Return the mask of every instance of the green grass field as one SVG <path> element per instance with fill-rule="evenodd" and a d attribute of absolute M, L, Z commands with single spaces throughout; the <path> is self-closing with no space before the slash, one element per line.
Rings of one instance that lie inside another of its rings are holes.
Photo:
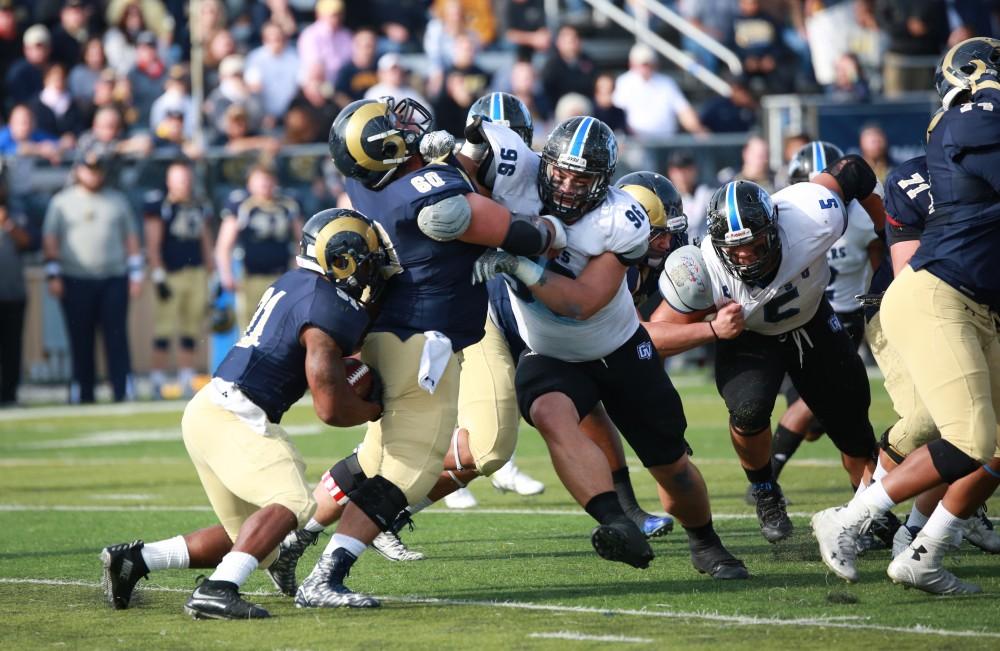
<path fill-rule="evenodd" d="M 213 517 L 179 437 L 180 402 L 88 408 L 41 408 L 0 413 L 0 635 L 3 648 L 176 649 L 569 648 L 919 648 L 948 649 L 1000 648 L 1000 559 L 966 546 L 947 563 L 960 577 L 981 583 L 983 594 L 942 599 L 892 585 L 884 574 L 889 552 L 871 552 L 861 562 L 862 582 L 849 586 L 826 572 L 809 531 L 808 515 L 849 498 L 849 484 L 827 439 L 803 447 L 782 478 L 797 531 L 791 539 L 772 547 L 760 536 L 752 508 L 742 502 L 746 482 L 727 440 L 724 409 L 711 383 L 692 375 L 678 380 L 690 424 L 688 437 L 711 492 L 717 527 L 730 549 L 744 559 L 754 578 L 747 582 L 714 582 L 692 570 L 682 530 L 652 543 L 658 558 L 646 572 L 598 559 L 588 542 L 592 522 L 560 486 L 537 433 L 525 427 L 518 448 L 518 464 L 548 485 L 544 494 L 531 498 L 497 494 L 486 480 L 471 486 L 481 505 L 469 513 L 435 507 L 421 514 L 404 540 L 430 557 L 420 563 L 391 563 L 370 552 L 357 563 L 348 585 L 385 597 L 384 608 L 368 611 L 296 609 L 291 600 L 280 596 L 261 572 L 244 587 L 275 616 L 263 622 L 194 622 L 181 611 L 199 570 L 161 572 L 142 583 L 138 601 L 129 611 L 110 611 L 101 598 L 99 551 L 104 545 L 139 538 L 152 541 L 213 524 Z M 307 460 L 312 478 L 358 443 L 362 430 L 331 430 L 321 425 L 305 405 L 293 408 L 284 421 Z M 652 480 L 630 459 L 639 500 L 650 510 L 659 510 Z M 894 418 L 885 395 L 875 386 L 872 420 L 878 432 Z M 300 579 L 324 546 L 325 538 L 302 560 Z"/>

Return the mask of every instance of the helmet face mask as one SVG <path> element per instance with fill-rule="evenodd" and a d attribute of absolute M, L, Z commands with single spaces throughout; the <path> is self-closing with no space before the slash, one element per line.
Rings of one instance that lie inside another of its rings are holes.
<path fill-rule="evenodd" d="M 493 123 L 508 127 L 520 136 L 527 146 L 531 147 L 534 135 L 534 129 L 533 120 L 529 111 L 522 101 L 515 96 L 504 92 L 496 92 L 482 96 L 470 106 L 465 124 L 469 125 L 476 116 L 481 116 Z"/>
<path fill-rule="evenodd" d="M 548 212 L 568 223 L 574 222 L 603 201 L 607 195 L 610 180 L 617 162 L 617 143 L 613 132 L 601 121 L 590 116 L 571 118 L 557 126 L 549 136 L 543 149 L 538 172 L 538 188 L 541 201 Z"/>
<path fill-rule="evenodd" d="M 369 304 L 381 290 L 382 279 L 381 270 L 386 264 L 386 255 L 374 224 L 359 212 L 347 209 L 328 209 L 316 214 L 307 221 L 304 227 L 297 260 L 298 266 L 320 273 L 353 299 Z"/>
<path fill-rule="evenodd" d="M 809 181 L 836 160 L 843 157 L 843 151 L 834 144 L 824 141 L 812 141 L 800 148 L 789 162 L 788 173 L 790 183 L 794 184 Z"/>
<path fill-rule="evenodd" d="M 1000 40 L 987 37 L 975 37 L 964 41 L 952 47 L 945 55 L 935 71 L 935 87 L 945 110 L 965 99 L 965 93 L 973 93 L 982 88 L 990 87 L 1000 90 Z"/>
<path fill-rule="evenodd" d="M 747 181 L 734 181 L 717 190 L 710 201 L 708 215 L 708 228 L 713 247 L 724 267 L 732 274 L 744 282 L 758 283 L 778 268 L 781 260 L 781 243 L 777 225 L 777 212 L 767 192 L 757 184 Z"/>
<path fill-rule="evenodd" d="M 329 138 L 330 153 L 336 167 L 345 177 L 354 178 L 370 189 L 377 190 L 389 183 L 400 166 L 406 162 L 419 151 L 419 142 L 433 124 L 429 110 L 410 98 L 397 102 L 392 97 L 384 97 L 377 100 L 361 100 L 351 103 L 340 112 L 331 127 Z"/>

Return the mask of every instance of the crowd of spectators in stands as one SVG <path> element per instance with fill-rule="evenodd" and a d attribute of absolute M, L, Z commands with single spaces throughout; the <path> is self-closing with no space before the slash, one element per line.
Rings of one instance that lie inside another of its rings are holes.
<path fill-rule="evenodd" d="M 689 37 L 679 35 L 630 0 L 616 2 L 727 81 L 732 90 L 727 98 L 705 90 L 643 42 L 636 44 L 581 0 L 561 0 L 561 25 L 549 20 L 543 0 L 167 0 L 0 0 L 0 156 L 6 157 L 8 185 L 0 225 L 16 232 L 0 251 L 37 249 L 50 194 L 36 192 L 34 184 L 46 171 L 99 147 L 104 172 L 112 185 L 126 168 L 137 168 L 121 186 L 138 215 L 144 190 L 162 189 L 169 160 L 216 160 L 211 200 L 218 215 L 235 190 L 246 190 L 248 174 L 288 145 L 324 143 L 335 114 L 350 101 L 385 95 L 413 97 L 433 110 L 439 126 L 461 136 L 469 106 L 482 94 L 499 89 L 521 97 L 536 120 L 536 147 L 556 121 L 578 114 L 594 114 L 620 134 L 642 143 L 660 142 L 676 134 L 752 133 L 759 128 L 762 95 L 818 93 L 838 102 L 855 103 L 930 88 L 934 60 L 947 46 L 970 36 L 995 33 L 1000 0 L 660 0 L 733 51 L 743 70 L 734 73 Z M 769 188 L 782 184 L 781 170 L 771 169 L 767 140 L 748 135 L 741 159 L 709 179 L 690 151 L 673 152 L 664 170 L 683 193 L 695 237 L 712 187 L 731 178 L 749 178 Z M 323 155 L 295 160 L 279 173 L 307 190 L 295 196 L 304 216 L 336 201 L 340 183 Z M 859 149 L 882 177 L 891 166 L 885 134 L 873 124 L 860 130 Z M 162 160 L 157 172 L 143 177 L 143 160 Z M 615 37 L 624 48 L 594 47 Z M 0 300 L 21 300 L 16 287 Z"/>

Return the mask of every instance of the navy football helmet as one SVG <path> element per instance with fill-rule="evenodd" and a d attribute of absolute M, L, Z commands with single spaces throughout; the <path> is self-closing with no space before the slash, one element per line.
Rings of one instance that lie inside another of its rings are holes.
<path fill-rule="evenodd" d="M 503 92 L 494 92 L 477 99 L 471 106 L 467 114 L 466 125 L 470 124 L 476 116 L 483 116 L 493 123 L 508 127 L 520 136 L 527 146 L 531 148 L 534 132 L 534 127 L 532 118 L 528 109 L 522 101 L 514 95 Z"/>
<path fill-rule="evenodd" d="M 604 122 L 589 116 L 579 116 L 568 119 L 557 126 L 548 137 L 541 154 L 541 159 L 538 171 L 538 187 L 540 199 L 548 213 L 570 223 L 577 220 L 604 200 L 617 162 L 618 152 L 617 142 L 613 132 Z"/>
<path fill-rule="evenodd" d="M 973 93 L 982 88 L 989 87 L 1000 90 L 1000 40 L 987 37 L 975 37 L 961 42 L 951 48 L 945 55 L 935 71 L 935 86 L 945 109 L 951 108 L 965 91 Z"/>
<path fill-rule="evenodd" d="M 351 297 L 360 300 L 367 289 L 369 297 L 378 293 L 381 283 L 381 271 L 386 259 L 384 250 L 375 226 L 372 221 L 359 212 L 348 209 L 335 208 L 321 211 L 310 218 L 303 227 L 302 236 L 296 261 L 299 266 L 322 274 Z"/>
<path fill-rule="evenodd" d="M 710 200 L 707 218 L 708 229 L 712 244 L 724 267 L 735 276 L 746 282 L 755 283 L 766 277 L 779 266 L 781 258 L 781 244 L 777 224 L 777 211 L 767 191 L 757 184 L 749 181 L 740 180 L 728 183 L 716 191 Z M 750 258 L 736 255 L 735 250 L 749 245 L 753 247 Z"/>
<path fill-rule="evenodd" d="M 817 174 L 823 171 L 830 164 L 844 155 L 841 149 L 834 144 L 824 141 L 812 141 L 800 148 L 789 162 L 788 171 L 789 180 L 793 184 L 809 181 Z"/>
<path fill-rule="evenodd" d="M 420 140 L 431 129 L 433 122 L 430 111 L 410 97 L 397 102 L 393 97 L 383 97 L 377 100 L 369 99 L 359 100 L 347 105 L 334 120 L 329 133 L 329 149 L 335 166 L 344 176 L 356 179 L 370 189 L 380 189 L 390 182 L 397 169 L 412 156 L 418 154 Z"/>

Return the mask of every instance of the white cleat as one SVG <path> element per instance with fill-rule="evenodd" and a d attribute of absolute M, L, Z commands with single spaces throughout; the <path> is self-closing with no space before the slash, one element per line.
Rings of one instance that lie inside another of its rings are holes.
<path fill-rule="evenodd" d="M 1000 536 L 994 528 L 993 524 L 988 517 L 985 504 L 978 508 L 970 519 L 964 534 L 964 539 L 976 547 L 991 554 L 1000 553 Z"/>
<path fill-rule="evenodd" d="M 888 567 L 887 573 L 893 582 L 916 588 L 934 594 L 946 595 L 979 593 L 982 589 L 977 585 L 963 582 L 953 574 L 942 567 L 941 563 L 945 552 L 957 550 L 957 545 L 948 541 L 929 537 L 921 532 L 901 554 L 895 557 Z"/>
<path fill-rule="evenodd" d="M 849 582 L 857 582 L 859 575 L 856 565 L 858 538 L 871 522 L 870 515 L 853 522 L 846 517 L 847 506 L 830 508 L 816 513 L 811 520 L 812 531 L 819 545 L 822 560 L 837 576 Z"/>
<path fill-rule="evenodd" d="M 427 557 L 421 552 L 409 549 L 402 541 L 397 534 L 390 532 L 382 532 L 371 542 L 371 547 L 381 555 L 391 561 L 416 561 L 423 560 Z"/>
<path fill-rule="evenodd" d="M 513 492 L 523 496 L 530 496 L 542 493 L 545 488 L 544 484 L 522 472 L 512 460 L 490 477 L 493 486 L 500 492 Z"/>
<path fill-rule="evenodd" d="M 458 490 L 445 496 L 444 500 L 447 507 L 453 509 L 466 509 L 476 507 L 478 503 L 475 497 L 468 488 L 459 488 Z"/>

